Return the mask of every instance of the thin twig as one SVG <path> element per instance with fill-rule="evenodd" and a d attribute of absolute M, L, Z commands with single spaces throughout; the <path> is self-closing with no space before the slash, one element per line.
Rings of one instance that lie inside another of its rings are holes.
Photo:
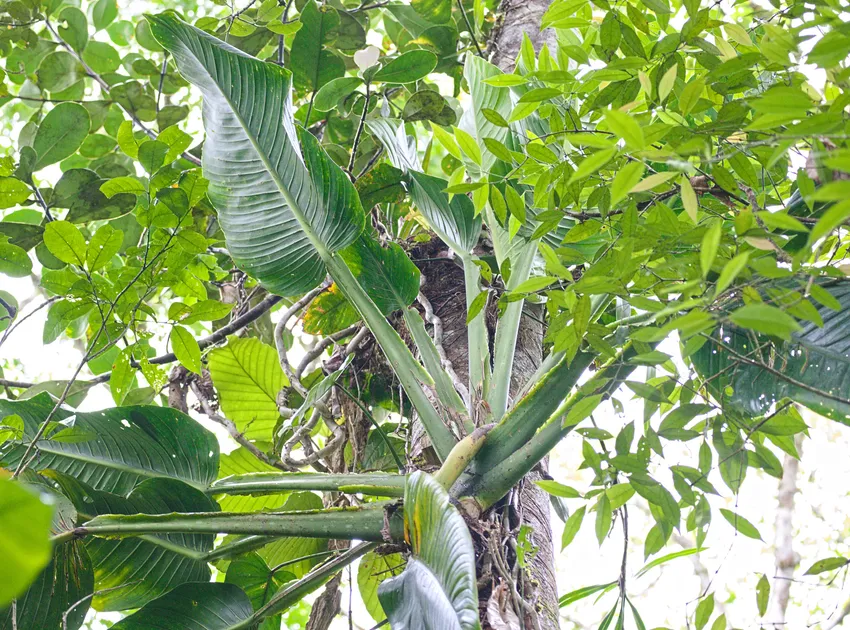
<path fill-rule="evenodd" d="M 385 433 L 381 428 L 377 421 L 371 413 L 360 400 L 356 397 L 340 383 L 336 382 L 334 385 L 344 393 L 361 411 L 370 421 L 378 433 L 381 437 L 396 463 L 400 472 L 405 471 L 405 466 L 403 461 L 397 453 Z"/>
<path fill-rule="evenodd" d="M 452 364 L 445 351 L 443 344 L 443 331 L 441 318 L 437 316 L 428 298 L 421 291 L 417 297 L 417 300 L 423 308 L 426 321 L 432 325 L 433 331 L 433 340 L 443 368 L 446 372 L 467 407 L 469 406 L 469 391 L 455 371 Z"/>
<path fill-rule="evenodd" d="M 16 478 L 26 469 L 38 453 L 34 452 L 38 441 L 42 438 L 54 416 L 65 402 L 79 374 L 88 361 L 93 357 L 93 349 L 96 345 L 101 335 L 106 329 L 108 322 L 111 318 L 120 299 L 130 290 L 145 272 L 149 270 L 157 259 L 170 249 L 170 245 L 177 231 L 173 231 L 169 236 L 162 248 L 154 255 L 150 261 L 146 260 L 142 267 L 124 288 L 119 291 L 115 297 L 106 316 L 102 318 L 101 325 L 93 336 L 85 353 L 71 378 L 67 383 L 62 393 L 51 410 L 41 424 L 32 439 L 28 444 L 12 477 Z M 105 351 L 112 343 L 107 343 L 101 352 Z"/>
<path fill-rule="evenodd" d="M 310 351 L 306 352 L 294 373 L 295 377 L 300 380 L 306 368 L 330 346 L 345 338 L 353 335 L 358 332 L 361 327 L 358 323 L 321 339 Z"/>
<path fill-rule="evenodd" d="M 262 451 L 242 434 L 238 429 L 233 421 L 219 414 L 213 409 L 211 404 L 204 394 L 195 380 L 193 379 L 189 384 L 192 390 L 199 402 L 202 410 L 211 420 L 224 427 L 230 436 L 239 444 L 261 461 L 282 471 L 291 472 L 297 471 L 297 468 L 291 467 L 287 465 L 281 460 L 272 457 Z"/>
<path fill-rule="evenodd" d="M 327 282 L 309 292 L 289 307 L 282 315 L 275 327 L 274 334 L 274 339 L 282 369 L 292 385 L 301 396 L 306 397 L 306 390 L 295 375 L 289 362 L 287 354 L 287 349 L 284 340 L 284 332 L 289 321 L 295 314 L 300 312 L 304 308 L 317 296 L 327 288 Z"/>
<path fill-rule="evenodd" d="M 157 115 L 160 111 L 160 103 L 163 90 L 164 81 L 167 71 L 168 54 L 166 52 L 163 59 L 157 93 L 156 105 L 156 109 Z"/>
<path fill-rule="evenodd" d="M 353 170 L 356 158 L 357 151 L 365 125 L 366 116 L 367 116 L 370 97 L 370 84 L 368 81 L 365 86 L 365 98 L 362 112 L 354 139 L 350 158 L 347 170 L 349 177 L 352 181 L 355 181 Z"/>
<path fill-rule="evenodd" d="M 198 340 L 198 344 L 201 350 L 224 341 L 227 337 L 252 323 L 281 301 L 282 297 L 275 295 L 269 295 L 247 312 L 208 336 Z M 157 365 L 169 364 L 177 360 L 173 351 L 148 360 L 150 364 Z M 106 372 L 88 382 L 93 385 L 106 382 L 111 378 L 111 372 Z M 130 365 L 135 368 L 139 368 L 140 364 L 133 360 Z"/>
<path fill-rule="evenodd" d="M 0 379 L 0 387 L 19 388 L 23 388 L 23 389 L 32 387 L 36 385 L 35 383 L 2 379 Z"/>
<path fill-rule="evenodd" d="M 484 58 L 485 56 L 477 40 L 474 28 L 470 22 L 462 3 L 462 0 L 457 0 L 457 4 L 464 21 L 467 27 L 471 38 L 476 50 L 479 57 Z"/>
<path fill-rule="evenodd" d="M 366 11 L 386 6 L 390 4 L 390 0 L 383 0 L 383 1 L 370 4 L 364 4 L 349 10 L 349 13 L 354 13 L 362 11 Z"/>

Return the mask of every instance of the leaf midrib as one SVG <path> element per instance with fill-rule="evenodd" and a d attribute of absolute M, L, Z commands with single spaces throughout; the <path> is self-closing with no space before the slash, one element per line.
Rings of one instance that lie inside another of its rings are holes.
<path fill-rule="evenodd" d="M 43 452 L 59 457 L 101 466 L 110 469 L 122 472 L 129 473 L 145 478 L 169 478 L 181 481 L 199 490 L 205 490 L 207 486 L 195 480 L 165 473 L 158 473 L 149 469 L 138 468 L 124 464 L 119 465 L 115 460 L 104 459 L 91 455 L 87 455 L 83 453 L 74 453 L 53 448 L 48 440 L 47 442 L 38 443 L 38 449 Z"/>
<path fill-rule="evenodd" d="M 276 169 L 272 168 L 266 152 L 260 149 L 260 145 L 256 137 L 250 130 L 234 103 L 222 90 L 217 79 L 209 71 L 206 67 L 181 39 L 181 45 L 197 60 L 199 65 L 210 79 L 221 97 L 229 106 L 252 146 L 286 202 L 290 210 L 322 260 L 326 262 L 329 257 L 330 253 L 314 232 L 302 210 L 288 189 L 283 183 Z M 310 179 L 310 174 L 304 162 L 300 160 L 306 174 Z M 308 181 L 309 186 L 314 187 L 312 181 Z M 213 51 L 214 55 L 218 56 L 218 51 Z M 297 142 L 297 138 L 289 140 Z M 284 95 L 284 101 L 288 98 Z M 317 199 L 321 197 L 317 194 Z"/>

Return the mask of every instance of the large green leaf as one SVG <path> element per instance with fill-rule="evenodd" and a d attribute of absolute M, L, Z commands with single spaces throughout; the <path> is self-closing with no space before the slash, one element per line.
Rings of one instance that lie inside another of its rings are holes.
<path fill-rule="evenodd" d="M 271 440 L 274 428 L 280 417 L 277 401 L 278 394 L 288 382 L 282 370 L 276 349 L 255 338 L 242 339 L 233 337 L 229 340 L 227 346 L 212 351 L 209 356 L 209 367 L 213 382 L 220 396 L 222 410 L 229 419 L 233 420 L 246 438 L 253 440 Z"/>
<path fill-rule="evenodd" d="M 230 630 L 249 626 L 243 625 L 253 613 L 251 602 L 246 593 L 232 583 L 188 583 L 176 588 L 165 595 L 151 602 L 136 612 L 112 626 L 113 630 L 144 630 L 174 628 L 182 630 Z"/>
<path fill-rule="evenodd" d="M 268 603 L 275 594 L 285 583 L 294 579 L 294 575 L 282 569 L 272 570 L 257 553 L 249 553 L 231 562 L 228 567 L 225 578 L 225 583 L 233 584 L 245 591 L 251 601 L 253 608 L 257 610 Z M 273 616 L 264 619 L 258 630 L 279 630 L 281 622 L 280 616 Z"/>
<path fill-rule="evenodd" d="M 368 234 L 364 232 L 353 244 L 340 252 L 341 257 L 362 287 L 384 315 L 388 315 L 394 311 L 405 308 L 415 300 L 419 292 L 420 272 L 400 246 L 392 242 L 385 248 Z M 304 317 L 304 328 L 307 333 L 328 335 L 352 325 L 361 319 L 357 311 L 334 284 L 330 289 L 316 298 L 307 310 Z"/>
<path fill-rule="evenodd" d="M 405 495 L 405 537 L 412 550 L 412 555 L 405 570 L 400 576 L 384 581 L 378 588 L 378 596 L 394 630 L 466 630 L 479 628 L 478 605 L 475 564 L 475 553 L 469 532 L 463 519 L 452 504 L 446 490 L 430 476 L 422 472 L 415 472 L 408 479 Z"/>
<path fill-rule="evenodd" d="M 448 184 L 444 179 L 409 170 L 411 197 L 416 207 L 423 216 L 432 230 L 450 247 L 460 256 L 467 256 L 479 240 L 482 222 L 480 215 L 476 216 L 472 201 L 466 195 L 460 194 L 455 195 L 449 200 L 448 194 L 444 192 Z"/>
<path fill-rule="evenodd" d="M 464 76 L 469 86 L 472 106 L 464 111 L 459 127 L 475 138 L 482 149 L 482 162 L 480 168 L 483 173 L 488 173 L 496 161 L 496 157 L 489 151 L 484 149 L 484 139 L 489 138 L 505 144 L 509 132 L 508 128 L 494 124 L 484 115 L 483 110 L 488 109 L 494 111 L 506 120 L 510 117 L 512 106 L 510 89 L 500 88 L 485 84 L 484 80 L 503 73 L 500 69 L 482 58 L 472 55 L 467 57 L 464 69 Z"/>
<path fill-rule="evenodd" d="M 341 256 L 351 271 L 365 289 L 375 304 L 386 314 L 405 308 L 411 304 L 419 293 L 420 273 L 418 269 L 399 245 L 391 243 L 384 247 L 365 232 L 357 241 L 341 252 Z"/>
<path fill-rule="evenodd" d="M 37 444 L 38 454 L 31 465 L 34 470 L 52 469 L 66 473 L 99 490 L 125 495 L 144 479 L 160 477 L 176 479 L 200 489 L 206 488 L 217 476 L 219 449 L 216 437 L 188 416 L 174 409 L 151 406 L 127 406 L 96 412 L 73 412 L 69 409 L 59 408 L 52 420 L 70 423 L 83 434 L 92 436 L 81 441 L 63 441 L 41 438 Z M 0 418 L 17 413 L 24 421 L 24 441 L 8 441 L 0 447 L 0 465 L 11 469 L 17 465 L 41 424 L 54 407 L 54 401 L 46 392 L 24 401 L 0 400 Z"/>
<path fill-rule="evenodd" d="M 311 134 L 295 129 L 291 108 L 291 73 L 273 64 L 264 63 L 241 52 L 169 14 L 148 17 L 154 35 L 174 57 L 183 76 L 200 89 L 204 99 L 204 120 L 207 133 L 203 156 L 204 175 L 210 180 L 209 194 L 225 232 L 228 248 L 235 261 L 272 291 L 284 295 L 298 295 L 314 287 L 325 277 L 325 264 L 332 253 L 352 243 L 363 229 L 365 217 L 354 187 L 339 167 L 330 159 Z"/>
<path fill-rule="evenodd" d="M 780 399 L 789 398 L 839 422 L 850 424 L 850 384 L 850 321 L 846 318 L 850 305 L 850 281 L 819 283 L 821 288 L 829 291 L 840 306 L 840 311 L 821 306 L 817 309 L 823 321 L 823 328 L 809 321 L 800 331 L 792 334 L 791 342 L 785 342 L 729 324 L 718 328 L 711 337 L 691 358 L 695 368 L 706 381 L 709 392 L 727 407 L 748 415 L 761 415 Z M 770 369 L 750 364 L 754 362 L 768 365 Z"/>
<path fill-rule="evenodd" d="M 78 630 L 82 625 L 89 607 L 89 601 L 84 599 L 92 594 L 94 586 L 92 565 L 82 540 L 76 540 L 54 546 L 51 561 L 36 579 L 26 592 L 17 599 L 15 621 L 12 617 L 12 607 L 0 611 L 0 630 L 47 628 L 67 630 Z"/>
<path fill-rule="evenodd" d="M 378 599 L 378 587 L 386 580 L 397 576 L 403 572 L 406 562 L 403 555 L 399 553 L 385 554 L 379 554 L 375 552 L 370 552 L 363 557 L 358 565 L 357 581 L 359 592 L 368 612 L 377 623 L 384 621 L 386 616 Z"/>
<path fill-rule="evenodd" d="M 326 4 L 320 6 L 313 0 L 309 0 L 301 10 L 300 21 L 302 26 L 293 38 L 290 59 L 291 67 L 298 78 L 303 79 L 313 90 L 317 90 L 330 81 L 343 76 L 345 72 L 345 63 L 341 58 L 324 48 L 324 44 L 329 43 L 335 38 L 340 22 L 339 12 L 334 8 Z"/>
<path fill-rule="evenodd" d="M 205 125 L 208 133 L 203 155 L 204 175 L 210 180 L 209 195 L 218 212 L 230 252 L 235 261 L 274 292 L 289 295 L 301 294 L 319 284 L 328 270 L 375 335 L 424 424 L 439 455 L 446 456 L 456 442 L 422 388 L 431 380 L 340 257 L 333 254 L 356 240 L 365 225 L 365 216 L 356 191 L 347 177 L 319 146 L 315 137 L 302 130 L 296 134 L 291 109 L 289 72 L 248 56 L 171 15 L 149 16 L 154 35 L 174 57 L 184 77 L 200 89 L 204 97 Z"/>
<path fill-rule="evenodd" d="M 216 498 L 223 512 L 247 512 L 269 510 L 281 507 L 284 503 L 289 493 L 288 489 L 276 493 L 259 496 L 249 495 L 221 495 Z M 251 473 L 280 473 L 277 469 L 263 462 L 242 446 L 226 455 L 222 455 L 220 459 L 219 475 L 222 479 L 232 475 L 243 475 Z"/>
<path fill-rule="evenodd" d="M 86 539 L 86 549 L 93 565 L 97 593 L 92 601 L 93 608 L 106 611 L 138 608 L 181 584 L 209 580 L 210 572 L 202 554 L 213 549 L 214 536 L 210 534 L 165 534 L 115 539 L 91 537 Z M 133 490 L 127 498 L 93 489 L 65 475 L 47 473 L 55 479 L 64 493 L 72 499 L 83 521 L 104 514 L 165 514 L 175 512 L 215 512 L 219 507 L 203 493 L 179 481 L 170 479 L 150 479 L 143 482 Z"/>
<path fill-rule="evenodd" d="M 24 591 L 48 563 L 51 557 L 51 547 L 49 535 L 53 509 L 49 504 L 48 497 L 43 497 L 34 489 L 10 480 L 0 480 L 0 547 L 4 560 L 0 572 L 0 605 L 5 605 Z"/>

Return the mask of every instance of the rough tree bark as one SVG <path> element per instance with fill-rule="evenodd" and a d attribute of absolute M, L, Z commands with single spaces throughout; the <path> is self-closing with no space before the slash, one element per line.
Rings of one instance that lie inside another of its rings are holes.
<path fill-rule="evenodd" d="M 498 540 L 516 562 L 516 534 L 523 523 L 532 529 L 531 542 L 537 549 L 528 566 L 528 580 L 518 576 L 514 566 L 508 567 L 526 608 L 525 621 L 521 627 L 554 630 L 560 627 L 549 497 L 534 482 L 547 474 L 545 460 L 524 479 L 502 504 L 493 509 L 502 513 L 487 524 L 492 530 L 494 521 L 507 525 L 507 535 Z M 441 319 L 443 333 L 442 345 L 454 370 L 462 382 L 468 382 L 469 355 L 466 319 L 467 311 L 463 270 L 446 249 L 436 241 L 418 248 L 410 254 L 421 270 L 423 278 L 422 293 L 430 302 L 435 315 Z M 556 53 L 555 33 L 549 29 L 541 33 L 539 24 L 551 0 L 503 0 L 500 8 L 503 18 L 488 42 L 488 54 L 492 62 L 506 71 L 512 71 L 524 34 L 528 35 L 536 51 L 545 43 Z M 515 396 L 542 361 L 543 327 L 538 317 L 524 316 L 521 321 L 510 389 L 511 398 Z M 495 598 L 506 599 L 506 586 L 493 562 L 487 559 L 487 549 L 481 549 L 479 584 L 484 629 L 519 629 L 518 620 L 509 616 L 496 620 L 489 620 L 488 601 L 495 590 Z M 415 421 L 411 429 L 411 459 L 424 468 L 437 463 L 426 448 L 427 438 L 420 424 Z M 488 323 L 492 337 L 496 319 L 495 308 L 488 313 Z M 347 415 L 359 424 L 360 411 L 349 409 Z"/>
<path fill-rule="evenodd" d="M 557 43 L 556 34 L 553 29 L 540 30 L 541 21 L 552 0 L 502 0 L 500 7 L 502 17 L 494 31 L 488 44 L 488 51 L 491 55 L 491 61 L 507 72 L 511 70 L 517 58 L 524 34 L 528 36 L 537 52 L 545 43 L 553 55 L 557 53 Z"/>

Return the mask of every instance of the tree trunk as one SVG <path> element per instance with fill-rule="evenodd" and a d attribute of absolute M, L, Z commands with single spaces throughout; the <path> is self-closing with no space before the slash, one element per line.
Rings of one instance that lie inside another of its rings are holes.
<path fill-rule="evenodd" d="M 480 605 L 485 629 L 493 628 L 554 630 L 560 627 L 549 497 L 533 482 L 547 476 L 547 460 L 543 460 L 507 498 L 482 518 L 479 531 L 473 533 L 479 535 L 479 585 Z M 466 321 L 467 311 L 463 268 L 437 240 L 416 249 L 411 256 L 421 270 L 423 279 L 422 293 L 428 300 L 442 327 L 442 346 L 448 360 L 462 383 L 468 383 L 469 352 Z M 557 52 L 555 33 L 550 28 L 541 33 L 539 24 L 551 0 L 503 0 L 500 9 L 504 17 L 491 36 L 488 48 L 494 63 L 509 73 L 517 57 L 524 33 L 528 35 L 536 51 L 545 43 L 553 53 Z M 510 394 L 513 399 L 542 361 L 543 327 L 539 317 L 522 316 L 513 367 Z M 411 428 L 410 458 L 421 468 L 436 464 L 421 423 L 413 421 Z M 517 539 L 523 525 L 534 551 L 524 570 L 517 567 Z M 487 319 L 492 342 L 496 320 L 495 308 L 490 308 Z M 503 609 L 512 598 L 514 607 L 523 621 Z M 494 560 L 487 543 L 497 545 L 501 559 Z M 509 566 L 496 566 L 507 558 Z"/>
<path fill-rule="evenodd" d="M 508 526 L 510 540 L 501 540 L 512 552 L 514 562 L 517 532 L 523 524 L 531 528 L 530 542 L 537 549 L 528 565 L 528 580 L 518 576 L 517 591 L 536 613 L 529 613 L 532 626 L 547 630 L 558 628 L 558 606 L 549 498 L 534 482 L 546 474 L 545 461 L 526 477 L 513 494 L 508 497 L 507 505 L 498 506 Z M 443 349 L 462 383 L 468 381 L 468 348 L 464 278 L 462 267 L 443 251 L 419 251 L 413 258 L 426 260 L 420 266 L 423 278 L 422 294 L 430 301 L 434 314 L 441 320 L 443 335 Z M 515 396 L 542 361 L 543 328 L 538 319 L 524 316 L 521 321 L 511 383 L 511 397 Z M 498 593 L 501 583 L 498 571 L 493 571 L 493 582 L 481 586 L 481 609 L 485 611 L 492 586 Z M 496 316 L 495 309 L 489 309 L 487 318 L 492 338 Z"/>
<path fill-rule="evenodd" d="M 551 29 L 539 30 L 542 19 L 552 0 L 502 0 L 500 7 L 502 17 L 491 38 L 488 47 L 488 52 L 492 53 L 491 61 L 507 72 L 511 71 L 517 59 L 524 35 L 528 36 L 537 52 L 545 43 L 554 56 L 557 52 L 557 39 L 555 31 Z"/>
<path fill-rule="evenodd" d="M 793 575 L 800 558 L 793 548 L 793 519 L 799 462 L 796 458 L 786 455 L 783 462 L 783 473 L 779 484 L 778 503 L 775 525 L 775 558 L 776 570 L 770 611 L 766 619 L 776 629 L 786 628 L 786 611 L 788 606 Z M 802 448 L 802 439 L 799 435 L 795 442 L 799 454 Z"/>
<path fill-rule="evenodd" d="M 534 483 L 548 473 L 548 457 L 527 475 L 519 487 L 518 507 L 520 520 L 532 528 L 532 541 L 537 550 L 529 566 L 534 592 L 532 596 L 538 613 L 537 620 L 541 629 L 548 630 L 559 628 L 559 613 L 553 539 L 550 517 L 550 503 L 548 495 Z M 543 45 L 548 46 L 550 53 L 557 54 L 557 38 L 554 29 L 540 30 L 540 23 L 552 0 L 503 0 L 500 7 L 502 20 L 491 36 L 488 48 L 492 53 L 491 61 L 506 72 L 510 72 L 515 64 L 524 35 L 528 35 L 537 53 Z M 512 399 L 540 365 L 543 357 L 542 343 L 544 332 L 540 319 L 522 316 L 510 387 Z"/>

